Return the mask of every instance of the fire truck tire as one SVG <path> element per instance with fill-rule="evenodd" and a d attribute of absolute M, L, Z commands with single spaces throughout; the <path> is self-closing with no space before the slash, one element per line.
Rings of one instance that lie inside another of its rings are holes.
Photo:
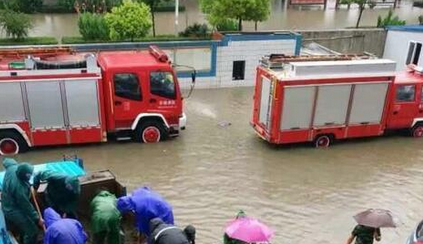
<path fill-rule="evenodd" d="M 416 124 L 411 130 L 411 135 L 416 138 L 418 138 L 423 137 L 423 124 L 419 123 L 421 124 Z"/>
<path fill-rule="evenodd" d="M 20 153 L 26 152 L 29 148 L 26 142 L 22 137 L 22 136 L 17 133 L 13 131 L 8 130 L 6 131 L 0 131 L 0 155 L 14 155 Z"/>
<path fill-rule="evenodd" d="M 332 136 L 328 135 L 318 135 L 315 140 L 314 143 L 315 147 L 318 148 L 326 148 L 330 146 L 333 141 Z"/>
<path fill-rule="evenodd" d="M 144 143 L 155 143 L 164 140 L 168 137 L 168 134 L 163 124 L 156 120 L 150 120 L 143 122 L 138 125 L 135 136 L 136 141 Z"/>

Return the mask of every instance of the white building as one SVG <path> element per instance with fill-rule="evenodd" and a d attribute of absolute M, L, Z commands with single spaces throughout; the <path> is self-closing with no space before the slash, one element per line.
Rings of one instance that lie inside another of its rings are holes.
<path fill-rule="evenodd" d="M 422 49 L 423 37 L 423 25 L 408 25 L 406 26 L 393 26 L 388 28 L 387 38 L 386 39 L 383 58 L 389 59 L 393 60 L 397 62 L 397 70 L 403 70 L 406 68 L 406 64 L 412 63 L 423 67 Z"/>

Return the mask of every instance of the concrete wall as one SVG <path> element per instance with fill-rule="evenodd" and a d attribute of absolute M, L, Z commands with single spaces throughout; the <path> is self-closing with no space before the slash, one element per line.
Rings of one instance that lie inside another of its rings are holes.
<path fill-rule="evenodd" d="M 403 31 L 389 30 L 387 35 L 385 47 L 384 56 L 382 57 L 393 60 L 397 62 L 397 70 L 404 70 L 406 66 L 405 63 L 408 52 L 408 46 L 410 41 L 414 41 L 423 43 L 423 32 L 413 32 Z M 423 53 L 422 51 L 418 65 L 421 66 L 423 65 L 423 59 L 422 57 Z"/>
<path fill-rule="evenodd" d="M 303 37 L 303 45 L 311 42 L 315 42 L 335 51 L 343 53 L 360 53 L 367 52 L 375 54 L 379 57 L 383 56 L 384 47 L 386 36 L 386 32 L 384 29 L 376 28 L 370 29 L 352 29 L 330 30 L 302 31 L 298 31 Z"/>
<path fill-rule="evenodd" d="M 269 55 L 273 53 L 283 53 L 289 55 L 293 55 L 298 54 L 300 43 L 301 45 L 300 37 L 295 35 L 280 35 L 279 39 L 266 36 L 261 36 L 261 41 L 257 35 L 253 39 L 243 36 L 237 36 L 236 40 L 225 37 L 217 48 L 216 63 L 216 76 L 202 77 L 197 78 L 196 87 L 199 88 L 212 88 L 229 87 L 250 86 L 254 86 L 255 82 L 255 78 L 256 68 L 259 63 L 260 58 L 265 55 Z M 245 71 L 243 80 L 234 80 L 232 76 L 233 72 L 233 65 L 234 61 L 245 61 Z M 188 88 L 191 83 L 191 78 L 187 77 L 180 77 L 179 79 L 181 88 Z"/>

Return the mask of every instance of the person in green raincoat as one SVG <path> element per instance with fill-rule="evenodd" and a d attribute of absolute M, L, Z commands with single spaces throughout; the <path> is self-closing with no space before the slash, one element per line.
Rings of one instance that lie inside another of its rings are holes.
<path fill-rule="evenodd" d="M 91 217 L 91 227 L 93 235 L 93 244 L 104 244 L 107 239 L 107 244 L 120 244 L 120 227 L 121 215 L 119 211 L 116 206 L 117 199 L 115 195 L 105 190 L 98 193 L 91 202 L 90 207 L 92 216 Z"/>
<path fill-rule="evenodd" d="M 18 164 L 15 160 L 9 158 L 3 159 L 3 165 L 6 170 L 3 182 L 1 196 L 2 205 L 1 207 L 7 221 L 12 224 L 18 229 L 21 236 L 22 244 L 35 244 L 37 241 L 38 230 L 37 223 L 41 228 L 43 225 L 43 221 L 37 213 L 30 201 L 31 195 L 31 187 L 29 181 L 32 175 L 34 169 L 32 165 L 25 163 Z"/>
<path fill-rule="evenodd" d="M 80 183 L 78 177 L 74 176 L 69 176 L 62 173 L 56 172 L 49 170 L 48 170 L 37 173 L 34 178 L 34 188 L 38 188 L 41 182 L 45 181 L 48 184 L 46 190 L 45 195 L 45 199 L 48 206 L 51 207 L 63 217 L 70 218 L 76 218 L 76 213 L 78 200 L 80 195 Z"/>

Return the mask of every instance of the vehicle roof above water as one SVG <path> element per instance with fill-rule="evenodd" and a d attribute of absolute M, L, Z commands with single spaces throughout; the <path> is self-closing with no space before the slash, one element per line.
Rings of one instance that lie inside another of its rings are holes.
<path fill-rule="evenodd" d="M 149 51 L 111 51 L 109 52 L 100 52 L 98 55 L 98 62 L 100 66 L 104 69 L 127 69 L 144 67 L 157 68 L 169 68 L 170 64 L 167 62 L 161 62 L 154 57 Z"/>

